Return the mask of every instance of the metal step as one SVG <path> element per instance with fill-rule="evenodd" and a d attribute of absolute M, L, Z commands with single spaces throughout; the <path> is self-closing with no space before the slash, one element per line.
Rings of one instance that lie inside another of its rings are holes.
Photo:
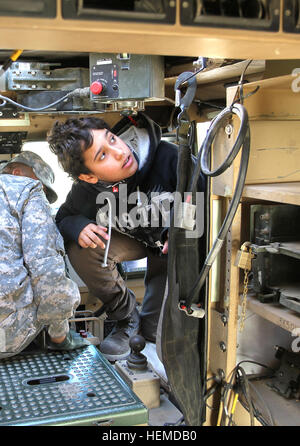
<path fill-rule="evenodd" d="M 101 354 L 95 346 L 91 345 L 84 348 L 68 352 L 33 352 L 21 354 L 0 360 L 0 426 L 69 425 L 90 425 L 121 426 L 148 425 L 148 411 L 139 399 L 117 373 L 111 365 Z"/>

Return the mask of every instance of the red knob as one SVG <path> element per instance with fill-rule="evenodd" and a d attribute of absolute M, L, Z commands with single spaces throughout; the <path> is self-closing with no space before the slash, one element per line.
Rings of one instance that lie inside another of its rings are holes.
<path fill-rule="evenodd" d="M 91 92 L 96 95 L 98 95 L 102 92 L 103 88 L 103 87 L 102 83 L 98 81 L 94 81 L 91 85 L 90 88 Z"/>

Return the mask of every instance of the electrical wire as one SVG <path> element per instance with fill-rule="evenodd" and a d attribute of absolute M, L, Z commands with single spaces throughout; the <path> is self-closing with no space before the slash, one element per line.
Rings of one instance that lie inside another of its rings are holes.
<path fill-rule="evenodd" d="M 249 409 L 251 426 L 254 426 L 254 414 L 252 401 L 250 393 L 248 378 L 247 377 L 245 371 L 242 367 L 239 366 L 237 370 L 237 372 L 242 374 L 242 381 L 244 385 L 244 393 L 248 406 Z"/>
<path fill-rule="evenodd" d="M 259 362 L 252 360 L 243 360 L 241 361 L 237 364 L 237 366 L 238 368 L 241 364 L 247 362 L 245 363 L 250 363 L 261 366 L 262 367 L 272 370 L 274 373 L 275 371 L 276 370 L 271 367 Z"/>
<path fill-rule="evenodd" d="M 187 298 L 185 303 L 188 308 L 197 301 L 201 289 L 206 281 L 208 274 L 215 259 L 220 251 L 226 236 L 231 225 L 239 204 L 243 189 L 247 172 L 250 148 L 250 134 L 247 110 L 240 104 L 236 103 L 231 106 L 226 108 L 216 116 L 209 129 L 200 149 L 199 154 L 189 190 L 193 193 L 196 190 L 198 178 L 201 170 L 207 177 L 212 177 L 220 175 L 229 168 L 239 152 L 242 148 L 240 167 L 235 189 L 232 198 L 229 208 L 219 232 L 205 261 L 197 281 L 193 286 Z M 212 171 L 208 165 L 210 157 L 212 144 L 215 137 L 220 128 L 224 126 L 224 122 L 232 118 L 232 115 L 236 115 L 240 121 L 240 126 L 236 140 L 231 150 L 224 161 L 219 167 Z"/>
<path fill-rule="evenodd" d="M 249 385 L 251 388 L 255 393 L 261 402 L 267 410 L 268 415 L 272 426 L 275 426 L 275 422 L 273 416 L 269 407 L 266 402 L 261 396 L 253 384 L 252 384 L 249 379 Z"/>
<path fill-rule="evenodd" d="M 19 58 L 23 51 L 24 50 L 15 50 L 10 56 L 4 63 L 0 69 L 0 77 L 5 73 L 12 64 L 14 62 Z"/>
<path fill-rule="evenodd" d="M 181 88 L 185 84 L 192 78 L 196 76 L 198 74 L 206 68 L 204 67 L 202 67 L 200 68 L 193 73 L 186 79 L 181 82 L 178 86 L 177 89 Z"/>
<path fill-rule="evenodd" d="M 227 416 L 228 420 L 228 426 L 232 424 L 233 417 L 236 407 L 238 397 L 240 393 L 237 389 L 243 390 L 249 411 L 250 415 L 251 425 L 254 425 L 254 416 L 258 416 L 258 412 L 254 405 L 251 396 L 249 387 L 253 387 L 248 376 L 246 374 L 244 370 L 241 366 L 242 363 L 252 363 L 271 370 L 275 372 L 273 368 L 259 362 L 252 360 L 241 360 L 228 376 L 229 382 L 223 384 L 223 391 L 221 398 L 218 415 L 217 426 L 224 425 Z M 273 425 L 275 424 L 270 409 L 260 395 L 258 396 L 267 410 L 270 419 Z M 230 392 L 233 391 L 233 402 L 230 413 L 228 410 L 228 403 L 230 399 Z M 257 394 L 256 388 L 255 390 Z"/>
<path fill-rule="evenodd" d="M 13 105 L 26 111 L 36 112 L 43 111 L 71 98 L 76 96 L 83 97 L 87 96 L 89 93 L 89 87 L 84 87 L 86 88 L 78 88 L 74 90 L 69 92 L 65 95 L 57 100 L 43 107 L 35 108 L 33 108 L 20 104 L 13 100 L 5 96 L 1 95 L 0 94 L 0 99 L 4 101 L 3 102 L 0 106 L 1 107 L 5 106 L 7 102 Z"/>
<path fill-rule="evenodd" d="M 26 111 L 32 111 L 36 112 L 45 110 L 51 107 L 56 105 L 70 97 L 70 93 L 66 94 L 66 95 L 52 103 L 47 105 L 43 107 L 37 108 L 32 108 L 18 103 L 11 99 L 4 96 L 0 95 L 0 100 L 1 98 L 4 102 L 0 105 L 0 107 L 6 106 L 5 105 L 7 102 L 13 105 Z"/>
<path fill-rule="evenodd" d="M 231 410 L 229 419 L 228 426 L 230 426 L 232 422 L 233 416 L 235 412 L 236 406 L 238 400 L 239 394 L 240 393 L 236 392 L 235 391 L 234 398 Z"/>
<path fill-rule="evenodd" d="M 253 60 L 249 60 L 242 73 L 238 84 L 239 88 L 237 92 L 239 96 L 238 100 L 236 97 L 231 105 L 220 112 L 212 122 L 200 149 L 199 154 L 189 190 L 195 195 L 198 179 L 201 171 L 209 177 L 214 177 L 222 174 L 230 167 L 242 147 L 240 167 L 236 184 L 229 208 L 219 232 L 207 256 L 197 281 L 193 286 L 184 304 L 190 311 L 192 303 L 197 303 L 200 291 L 205 283 L 212 265 L 222 247 L 235 215 L 238 207 L 244 186 L 248 165 L 250 149 L 250 133 L 247 110 L 242 106 L 244 98 L 243 89 L 245 72 Z M 214 139 L 217 133 L 223 125 L 226 120 L 232 119 L 232 115 L 236 115 L 240 121 L 240 126 L 236 140 L 231 150 L 224 161 L 219 167 L 212 171 L 210 169 L 209 164 L 211 157 L 211 150 Z M 177 88 L 194 76 L 204 68 L 201 68 L 186 79 Z M 258 86 L 254 91 L 249 93 L 247 96 L 254 94 L 259 88 Z"/>

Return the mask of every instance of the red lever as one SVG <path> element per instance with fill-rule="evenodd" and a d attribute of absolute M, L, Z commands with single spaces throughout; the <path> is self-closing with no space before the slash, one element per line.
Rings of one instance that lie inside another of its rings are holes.
<path fill-rule="evenodd" d="M 91 92 L 96 95 L 98 95 L 102 92 L 103 88 L 103 87 L 102 83 L 98 81 L 94 81 L 91 85 L 90 88 Z"/>

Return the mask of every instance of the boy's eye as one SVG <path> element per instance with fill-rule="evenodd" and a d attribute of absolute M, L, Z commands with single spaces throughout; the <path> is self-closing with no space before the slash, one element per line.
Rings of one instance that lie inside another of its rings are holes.
<path fill-rule="evenodd" d="M 111 144 L 112 143 L 115 142 L 116 139 L 114 135 L 112 135 L 110 139 Z"/>
<path fill-rule="evenodd" d="M 103 160 L 105 157 L 105 152 L 103 152 L 100 157 L 100 160 Z"/>

